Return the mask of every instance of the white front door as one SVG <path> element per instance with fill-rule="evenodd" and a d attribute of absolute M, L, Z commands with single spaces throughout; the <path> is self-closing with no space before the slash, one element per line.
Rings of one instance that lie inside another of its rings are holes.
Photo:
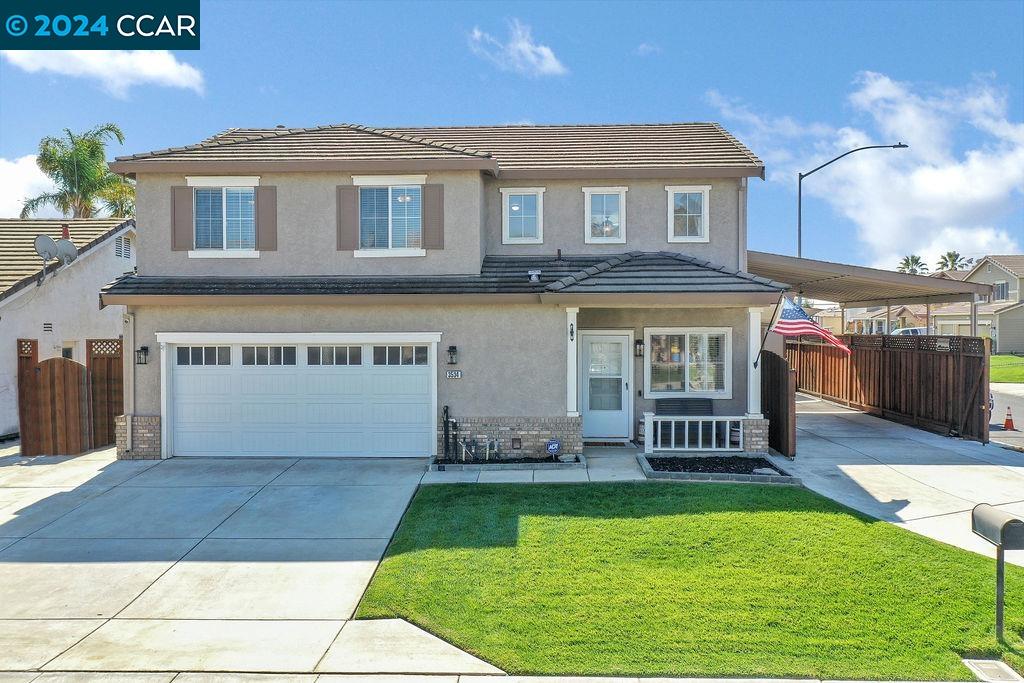
<path fill-rule="evenodd" d="M 580 358 L 580 401 L 584 439 L 628 439 L 632 437 L 631 422 L 630 380 L 631 372 L 631 339 L 629 334 L 607 334 L 582 332 Z"/>

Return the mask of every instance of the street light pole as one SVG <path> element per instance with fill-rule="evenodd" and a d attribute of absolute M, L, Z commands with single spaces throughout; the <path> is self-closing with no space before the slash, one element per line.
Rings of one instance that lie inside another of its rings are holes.
<path fill-rule="evenodd" d="M 805 173 L 798 173 L 798 215 L 797 256 L 802 258 L 802 182 L 804 178 L 816 172 L 846 156 L 859 151 L 871 149 L 901 149 L 908 148 L 907 144 L 900 142 L 893 145 L 872 145 L 856 148 L 848 151 L 828 161 Z"/>

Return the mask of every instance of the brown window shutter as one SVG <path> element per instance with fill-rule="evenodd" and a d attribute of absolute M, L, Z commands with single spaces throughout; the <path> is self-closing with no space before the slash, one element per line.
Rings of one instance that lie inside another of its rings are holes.
<path fill-rule="evenodd" d="M 194 244 L 193 227 L 193 188 L 186 186 L 173 186 L 172 191 L 172 251 L 187 251 L 192 249 Z"/>
<path fill-rule="evenodd" d="M 350 185 L 337 186 L 337 250 L 357 250 L 359 246 L 359 206 L 358 201 L 359 187 Z"/>
<path fill-rule="evenodd" d="M 424 249 L 444 249 L 444 188 L 442 184 L 425 184 L 422 191 L 422 245 Z"/>
<path fill-rule="evenodd" d="M 256 250 L 261 251 L 277 251 L 277 201 L 276 186 L 257 186 L 256 191 Z"/>

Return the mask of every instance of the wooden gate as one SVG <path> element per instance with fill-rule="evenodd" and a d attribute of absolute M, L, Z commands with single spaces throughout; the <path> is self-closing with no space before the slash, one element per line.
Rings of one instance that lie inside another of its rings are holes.
<path fill-rule="evenodd" d="M 760 361 L 762 410 L 769 423 L 769 446 L 781 454 L 791 458 L 796 456 L 796 412 L 795 397 L 797 384 L 795 370 L 791 369 L 786 359 L 770 351 L 762 351 Z"/>
<path fill-rule="evenodd" d="M 88 340 L 87 345 L 87 366 L 61 357 L 38 361 L 38 344 L 37 340 L 17 339 L 19 422 L 22 455 L 72 455 L 114 443 L 113 419 L 122 412 L 121 340 Z"/>
<path fill-rule="evenodd" d="M 842 337 L 853 353 L 848 356 L 833 346 L 799 340 L 787 340 L 786 349 L 787 360 L 797 372 L 797 384 L 800 391 L 834 401 L 865 412 L 944 434 L 959 436 L 987 443 L 989 439 L 989 340 L 976 337 L 873 335 L 847 335 Z"/>

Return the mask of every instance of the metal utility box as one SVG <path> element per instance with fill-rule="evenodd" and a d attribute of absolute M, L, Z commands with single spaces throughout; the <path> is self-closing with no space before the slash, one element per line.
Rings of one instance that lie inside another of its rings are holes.
<path fill-rule="evenodd" d="M 979 504 L 972 510 L 972 531 L 994 545 L 1006 550 L 1024 550 L 1024 521 L 1004 511 L 987 504 Z"/>

